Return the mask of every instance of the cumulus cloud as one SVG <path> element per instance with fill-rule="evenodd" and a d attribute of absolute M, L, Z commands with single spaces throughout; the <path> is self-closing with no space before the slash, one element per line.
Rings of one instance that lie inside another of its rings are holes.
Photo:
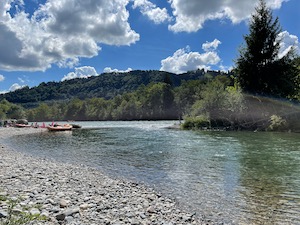
<path fill-rule="evenodd" d="M 169 26 L 169 29 L 175 32 L 195 32 L 202 28 L 204 23 L 208 20 L 223 19 L 228 19 L 234 23 L 238 23 L 243 20 L 248 19 L 254 10 L 255 6 L 255 1 L 243 0 L 229 0 L 225 1 L 213 0 L 208 1 L 190 0 L 189 1 L 183 0 L 169 0 L 170 3 L 173 10 L 173 14 L 176 20 L 175 23 Z M 287 1 L 289 0 L 267 0 L 267 5 L 273 9 L 280 8 L 283 2 Z"/>
<path fill-rule="evenodd" d="M 5 77 L 4 76 L 0 74 L 0 82 L 4 81 L 5 79 Z"/>
<path fill-rule="evenodd" d="M 9 91 L 13 91 L 24 88 L 25 86 L 26 85 L 21 85 L 17 83 L 14 83 L 9 89 Z"/>
<path fill-rule="evenodd" d="M 217 39 L 213 39 L 215 40 L 211 42 L 207 42 L 202 45 L 202 49 L 205 51 L 212 51 L 216 50 L 221 43 L 222 42 Z"/>
<path fill-rule="evenodd" d="M 83 1 L 65 0 L 49 0 L 41 6 L 31 15 L 19 9 L 13 14 L 9 13 L 13 4 L 18 4 L 23 5 L 22 1 L 5 0 L 1 0 L 0 7 L 0 69 L 11 71 L 23 70 L 32 71 L 43 71 L 55 64 L 65 67 L 74 67 L 78 62 L 80 57 L 85 57 L 90 58 L 96 56 L 101 49 L 100 44 L 115 45 L 129 45 L 134 43 L 139 40 L 139 34 L 132 30 L 128 22 L 129 14 L 126 7 L 130 0 L 113 0 L 109 1 L 101 0 L 87 0 Z"/>
<path fill-rule="evenodd" d="M 104 68 L 103 72 L 106 73 L 126 73 L 132 71 L 132 68 L 129 68 L 126 70 L 112 69 L 111 67 L 107 67 L 105 68 Z"/>
<path fill-rule="evenodd" d="M 88 66 L 85 66 L 76 68 L 74 72 L 71 72 L 64 76 L 61 81 L 69 80 L 77 78 L 87 78 L 93 76 L 97 76 L 98 74 L 95 68 L 93 67 Z"/>
<path fill-rule="evenodd" d="M 161 66 L 160 70 L 165 71 L 172 72 L 178 74 L 186 72 L 191 70 L 202 69 L 210 69 L 210 65 L 217 65 L 221 60 L 217 53 L 217 52 L 214 51 L 221 42 L 217 41 L 219 40 L 215 40 L 212 42 L 206 42 L 203 47 L 204 53 L 194 52 L 191 51 L 189 46 L 186 47 L 178 50 L 171 56 L 166 58 L 161 61 Z M 213 42 L 214 43 L 219 43 L 217 44 L 216 44 L 214 50 L 210 50 L 212 46 L 214 46 Z"/>
<path fill-rule="evenodd" d="M 142 14 L 146 16 L 152 21 L 156 24 L 159 24 L 164 22 L 168 22 L 172 20 L 172 18 L 168 13 L 166 8 L 160 8 L 151 2 L 147 0 L 134 0 L 133 9 L 139 8 Z"/>
<path fill-rule="evenodd" d="M 282 41 L 280 43 L 279 58 L 285 57 L 284 56 L 293 48 L 296 52 L 296 53 L 300 54 L 300 46 L 298 37 L 289 33 L 288 31 L 283 31 L 278 35 L 278 39 Z"/>

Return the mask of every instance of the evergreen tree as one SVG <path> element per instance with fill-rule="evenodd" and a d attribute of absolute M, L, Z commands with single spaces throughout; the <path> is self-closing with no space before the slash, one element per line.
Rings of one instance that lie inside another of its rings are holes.
<path fill-rule="evenodd" d="M 267 7 L 264 0 L 260 0 L 259 4 L 251 19 L 249 29 L 249 34 L 244 37 L 246 44 L 247 45 L 240 50 L 240 55 L 236 62 L 237 66 L 236 71 L 238 80 L 244 91 L 254 93 L 278 96 L 279 97 L 284 97 L 293 96 L 298 89 L 296 79 L 298 74 L 297 73 L 293 60 L 294 55 L 292 50 L 286 55 L 280 58 L 279 56 L 280 44 L 281 40 L 279 40 L 278 36 L 281 31 L 281 29 L 278 18 L 273 19 L 272 11 Z"/>

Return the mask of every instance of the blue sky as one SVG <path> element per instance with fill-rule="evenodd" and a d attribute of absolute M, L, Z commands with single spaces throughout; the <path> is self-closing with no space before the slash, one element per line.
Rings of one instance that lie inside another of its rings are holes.
<path fill-rule="evenodd" d="M 257 1 L 241 0 L 230 0 L 226 1 L 210 0 L 75 0 L 1 0 L 0 5 L 0 93 L 11 91 L 27 86 L 32 87 L 44 82 L 53 81 L 60 81 L 73 78 L 94 76 L 105 72 L 139 70 L 162 70 L 177 73 L 181 73 L 199 68 L 227 71 L 234 66 L 234 61 L 238 55 L 238 49 L 243 43 L 243 35 L 248 34 L 248 22 Z M 282 29 L 281 37 L 283 41 L 281 50 L 282 54 L 293 45 L 299 52 L 300 22 L 300 0 L 266 0 L 267 4 L 273 11 L 273 16 L 278 16 Z"/>

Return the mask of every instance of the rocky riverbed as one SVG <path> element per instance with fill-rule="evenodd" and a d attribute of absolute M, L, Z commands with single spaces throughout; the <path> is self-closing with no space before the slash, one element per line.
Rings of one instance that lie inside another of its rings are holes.
<path fill-rule="evenodd" d="M 18 224 L 44 224 L 99 225 L 105 224 L 118 225 L 124 224 L 141 225 L 147 224 L 151 225 L 160 224 L 164 225 L 181 224 L 209 224 L 201 220 L 192 213 L 187 212 L 179 208 L 175 201 L 168 198 L 143 185 L 127 181 L 113 179 L 103 174 L 98 170 L 82 165 L 64 164 L 47 159 L 37 158 L 9 149 L 4 142 L 4 138 L 11 138 L 15 135 L 27 134 L 31 132 L 42 132 L 41 129 L 26 128 L 22 129 L 12 128 L 0 128 L 0 224 L 8 224 L 8 220 L 20 219 Z"/>

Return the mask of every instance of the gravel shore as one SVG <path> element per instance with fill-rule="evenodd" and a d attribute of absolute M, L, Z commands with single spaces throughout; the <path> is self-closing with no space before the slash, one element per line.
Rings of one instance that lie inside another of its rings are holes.
<path fill-rule="evenodd" d="M 42 129 L 25 128 L 21 129 L 13 128 L 0 128 L 0 224 L 5 224 L 4 222 L 9 220 L 10 214 L 18 215 L 35 220 L 24 224 L 44 224 L 99 225 L 105 224 L 118 225 L 124 224 L 141 225 L 147 224 L 152 225 L 159 224 L 163 225 L 192 224 L 208 224 L 197 219 L 193 214 L 180 209 L 174 201 L 161 195 L 153 190 L 140 184 L 122 180 L 113 179 L 103 174 L 98 170 L 82 165 L 65 164 L 47 159 L 36 158 L 10 149 L 5 145 L 3 138 L 13 138 L 14 135 L 19 135 L 37 132 L 43 132 Z"/>

